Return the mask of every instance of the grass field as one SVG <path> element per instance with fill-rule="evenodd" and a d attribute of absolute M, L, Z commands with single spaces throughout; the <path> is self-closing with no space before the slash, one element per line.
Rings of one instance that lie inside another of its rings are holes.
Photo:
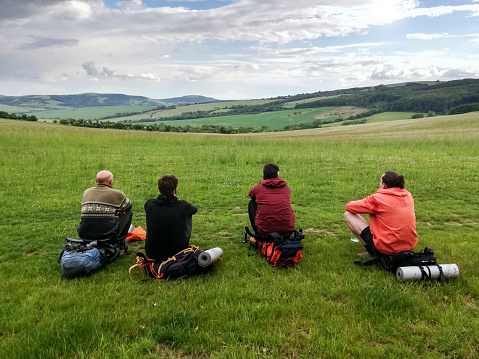
<path fill-rule="evenodd" d="M 462 115 L 403 120 L 300 131 L 227 136 L 100 130 L 0 119 L 0 227 L 3 237 L 0 243 L 0 272 L 2 276 L 0 311 L 0 358 L 390 358 L 479 358 L 479 325 L 478 321 L 479 275 L 477 255 L 479 186 L 479 113 Z M 206 275 L 179 281 L 164 281 L 135 284 L 129 280 L 128 268 L 135 263 L 135 251 L 143 251 L 143 243 L 132 243 L 130 252 L 95 275 L 74 280 L 62 279 L 58 258 L 66 236 L 76 236 L 82 191 L 93 185 L 96 171 L 109 168 L 115 175 L 114 187 L 122 189 L 133 202 L 133 224 L 145 228 L 144 201 L 157 196 L 156 182 L 160 175 L 171 173 L 180 177 L 179 196 L 200 208 L 193 218 L 192 242 L 204 249 L 219 246 L 224 250 L 224 260 Z M 407 189 L 415 196 L 419 250 L 427 246 L 434 248 L 440 263 L 458 263 L 461 276 L 444 284 L 399 283 L 393 275 L 374 268 L 360 268 L 352 265 L 361 246 L 352 242 L 343 218 L 345 203 L 371 194 L 378 188 L 380 174 L 391 169 L 405 175 Z M 297 227 L 305 231 L 304 258 L 296 267 L 277 271 L 259 256 L 247 256 L 247 246 L 241 243 L 247 219 L 247 191 L 261 180 L 262 165 L 272 160 L 280 165 L 280 175 L 290 184 Z"/>
<path fill-rule="evenodd" d="M 259 129 L 264 126 L 271 130 L 282 130 L 285 126 L 312 123 L 318 118 L 323 121 L 334 120 L 339 117 L 335 112 L 336 107 L 322 107 L 322 108 L 276 111 L 257 114 L 245 115 L 238 115 L 215 117 L 203 118 L 187 120 L 171 121 L 143 122 L 144 125 L 161 124 L 173 126 L 189 126 L 197 128 L 206 125 L 212 125 L 238 128 L 242 127 L 247 128 Z M 363 118 L 368 122 L 380 122 L 409 119 L 414 114 L 409 112 L 387 112 Z M 328 127 L 341 126 L 343 121 L 324 124 L 323 127 Z M 330 117 L 321 115 L 327 113 L 331 113 Z"/>
<path fill-rule="evenodd" d="M 322 107 L 324 108 L 314 109 L 290 110 L 267 112 L 258 114 L 244 115 L 236 115 L 216 117 L 192 119 L 190 120 L 169 121 L 147 122 L 144 123 L 145 125 L 160 124 L 175 126 L 183 126 L 200 127 L 204 125 L 213 125 L 237 128 L 243 127 L 248 128 L 258 129 L 264 126 L 274 130 L 282 129 L 287 125 L 307 123 L 310 123 L 314 121 L 314 116 L 334 109 L 334 107 Z"/>
<path fill-rule="evenodd" d="M 0 104 L 0 111 L 4 111 L 10 113 L 21 113 L 29 111 L 34 111 L 37 109 L 33 108 L 29 108 L 17 106 L 12 106 L 8 105 Z"/>
<path fill-rule="evenodd" d="M 185 112 L 208 111 L 215 110 L 219 112 L 227 111 L 232 106 L 251 106 L 264 104 L 274 101 L 269 99 L 260 99 L 256 100 L 245 100 L 225 101 L 208 103 L 196 104 L 177 106 L 173 109 L 168 109 L 157 111 L 151 111 L 150 113 L 110 119 L 110 121 L 120 121 L 127 120 L 138 121 L 147 118 L 151 118 L 158 119 L 166 117 L 170 117 L 180 115 Z"/>
<path fill-rule="evenodd" d="M 157 107 L 158 106 L 145 106 L 102 106 L 79 108 L 70 108 L 58 110 L 50 110 L 29 112 L 28 115 L 33 115 L 40 119 L 66 119 L 70 118 L 77 119 L 99 119 L 108 116 L 113 116 L 119 113 L 127 113 L 148 111 Z"/>

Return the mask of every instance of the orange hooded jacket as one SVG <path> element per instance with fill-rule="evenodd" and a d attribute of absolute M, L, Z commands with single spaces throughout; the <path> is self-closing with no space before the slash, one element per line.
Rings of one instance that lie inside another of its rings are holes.
<path fill-rule="evenodd" d="M 370 230 L 373 236 L 373 241 L 378 251 L 384 254 L 391 255 L 404 250 L 413 250 L 417 243 L 416 222 L 413 197 L 406 189 L 394 188 L 380 189 L 374 194 L 364 199 L 350 202 L 346 206 L 346 210 L 354 214 L 369 214 L 370 220 Z"/>

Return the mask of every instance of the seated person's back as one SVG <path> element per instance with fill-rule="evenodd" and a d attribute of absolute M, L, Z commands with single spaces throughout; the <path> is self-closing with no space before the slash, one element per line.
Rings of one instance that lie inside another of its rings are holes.
<path fill-rule="evenodd" d="M 82 199 L 81 216 L 81 220 L 77 230 L 80 238 L 96 240 L 101 239 L 115 238 L 119 244 L 120 249 L 127 250 L 126 237 L 131 223 L 132 215 L 132 204 L 122 191 L 112 188 L 113 180 L 113 174 L 109 171 L 104 170 L 97 173 L 96 178 L 97 185 L 84 191 Z"/>
<path fill-rule="evenodd" d="M 414 200 L 411 194 L 405 188 L 405 182 L 404 177 L 393 171 L 388 171 L 381 176 L 380 183 L 380 188 L 373 194 L 363 199 L 347 203 L 346 207 L 345 218 L 347 224 L 352 233 L 354 233 L 371 256 L 384 255 L 392 255 L 404 250 L 413 250 L 417 243 L 416 222 L 414 207 Z M 370 219 L 370 223 L 361 216 L 368 213 Z"/>
<path fill-rule="evenodd" d="M 178 179 L 172 175 L 167 175 L 159 178 L 158 185 L 161 194 L 155 199 L 151 199 L 146 202 L 144 206 L 146 217 L 147 234 L 145 244 L 146 255 L 151 259 L 163 261 L 188 247 L 192 229 L 192 215 L 197 212 L 197 208 L 188 202 L 177 198 L 177 189 Z"/>
<path fill-rule="evenodd" d="M 294 231 L 295 221 L 295 215 L 291 207 L 290 193 L 291 191 L 284 179 L 279 178 L 279 167 L 273 163 L 269 163 L 264 166 L 263 173 L 263 181 L 251 189 L 248 194 L 251 198 L 249 206 L 249 214 L 251 223 L 255 232 L 263 237 L 273 232 L 277 232 L 281 235 L 289 235 Z"/>

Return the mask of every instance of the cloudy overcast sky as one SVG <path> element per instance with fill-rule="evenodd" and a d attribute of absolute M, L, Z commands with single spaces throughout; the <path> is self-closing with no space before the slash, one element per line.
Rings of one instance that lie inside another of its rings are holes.
<path fill-rule="evenodd" d="M 72 94 L 89 92 L 139 95 L 157 99 L 188 95 L 200 95 L 223 99 L 259 98 L 419 80 L 447 81 L 455 79 L 479 77 L 479 0 L 193 0 L 187 1 L 165 0 L 0 0 L 0 94 L 10 96 L 45 94 Z"/>

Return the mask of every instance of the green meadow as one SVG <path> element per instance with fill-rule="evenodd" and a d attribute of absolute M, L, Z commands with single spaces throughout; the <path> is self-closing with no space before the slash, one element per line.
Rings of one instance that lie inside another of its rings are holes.
<path fill-rule="evenodd" d="M 314 117 L 328 111 L 335 109 L 335 107 L 323 107 L 321 108 L 316 108 L 296 110 L 290 110 L 266 112 L 257 114 L 232 115 L 228 116 L 200 118 L 196 119 L 171 121 L 171 120 L 152 122 L 143 122 L 144 125 L 161 124 L 173 126 L 183 126 L 200 127 L 204 125 L 212 125 L 239 128 L 244 127 L 258 129 L 264 126 L 272 130 L 278 130 L 282 129 L 287 125 L 291 125 L 305 123 L 310 123 L 314 121 Z"/>
<path fill-rule="evenodd" d="M 56 125 L 50 123 L 0 120 L 0 274 L 0 358 L 212 358 L 479 358 L 479 310 L 478 228 L 479 220 L 479 112 L 462 115 L 391 121 L 287 132 L 273 132 L 242 135 L 206 135 L 94 129 Z M 133 202 L 133 225 L 145 227 L 144 201 L 157 196 L 157 179 L 164 174 L 175 174 L 180 179 L 178 197 L 196 205 L 191 242 L 203 249 L 221 246 L 225 256 L 208 274 L 179 281 L 151 281 L 137 284 L 130 281 L 128 270 L 136 261 L 136 251 L 144 251 L 143 242 L 130 242 L 130 252 L 92 276 L 70 280 L 62 278 L 58 259 L 66 236 L 76 237 L 82 191 L 94 185 L 95 173 L 106 168 L 115 174 L 114 188 L 122 189 Z M 352 264 L 362 246 L 352 242 L 343 217 L 346 202 L 364 197 L 378 190 L 380 174 L 390 169 L 405 175 L 407 188 L 415 198 L 419 250 L 432 246 L 440 263 L 457 263 L 461 275 L 444 283 L 397 282 L 395 276 L 372 267 L 361 268 Z M 242 243 L 247 217 L 248 190 L 260 181 L 263 164 L 274 161 L 291 188 L 297 228 L 305 232 L 303 259 L 295 268 L 275 269 L 259 256 L 248 256 L 248 246 Z"/>
<path fill-rule="evenodd" d="M 78 108 L 69 108 L 53 110 L 48 110 L 28 112 L 28 115 L 33 115 L 40 119 L 70 119 L 68 118 L 77 119 L 100 119 L 109 116 L 114 116 L 120 113 L 124 113 L 143 112 L 151 110 L 158 106 L 148 106 L 144 105 L 140 106 L 137 106 L 102 106 Z"/>
<path fill-rule="evenodd" d="M 243 100 L 225 101 L 205 103 L 185 105 L 179 105 L 170 109 L 158 110 L 152 111 L 148 113 L 110 119 L 110 121 L 122 121 L 127 120 L 136 121 L 140 121 L 146 118 L 160 119 L 166 117 L 178 116 L 186 112 L 207 111 L 223 112 L 228 111 L 231 106 L 252 106 L 265 104 L 274 101 L 270 99 L 252 99 L 250 100 Z"/>
<path fill-rule="evenodd" d="M 205 125 L 210 125 L 230 127 L 235 128 L 251 128 L 257 130 L 263 127 L 272 130 L 282 130 L 285 126 L 292 125 L 308 124 L 313 122 L 318 119 L 329 123 L 325 123 L 322 127 L 341 126 L 344 121 L 333 122 L 339 117 L 339 112 L 337 107 L 323 107 L 316 108 L 293 110 L 274 111 L 256 114 L 230 115 L 231 116 L 212 117 L 184 120 L 169 120 L 150 122 L 138 122 L 144 125 L 150 125 L 155 124 L 159 125 L 182 126 L 190 126 L 194 128 L 199 128 Z M 377 122 L 392 121 L 400 119 L 409 119 L 415 113 L 409 112 L 386 112 L 362 118 L 365 122 Z M 349 114 L 341 116 L 346 119 Z"/>

